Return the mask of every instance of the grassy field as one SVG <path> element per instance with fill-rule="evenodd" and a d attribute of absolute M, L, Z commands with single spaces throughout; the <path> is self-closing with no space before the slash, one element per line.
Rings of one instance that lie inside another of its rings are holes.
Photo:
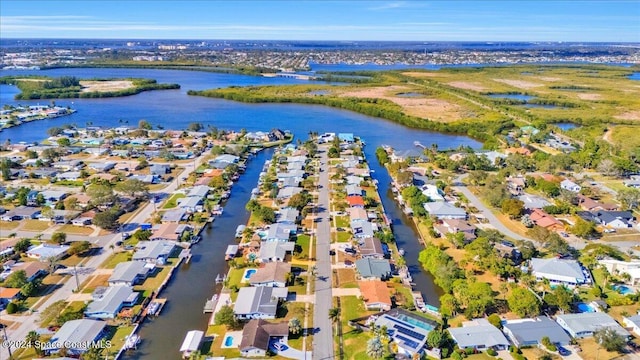
<path fill-rule="evenodd" d="M 21 222 L 24 224 L 21 230 L 28 231 L 42 231 L 46 230 L 51 226 L 49 222 L 45 221 L 35 220 L 25 220 Z"/>
<path fill-rule="evenodd" d="M 79 235 L 90 235 L 94 230 L 93 228 L 89 227 L 76 226 L 74 225 L 66 224 L 57 229 L 57 232 L 63 232 L 68 234 Z"/>
<path fill-rule="evenodd" d="M 630 150 L 640 148 L 640 137 L 637 136 L 639 129 L 638 127 L 630 126 L 616 126 L 612 128 L 611 141 L 617 146 L 621 147 L 623 149 Z"/>
<path fill-rule="evenodd" d="M 310 257 L 310 236 L 308 235 L 298 235 L 297 238 L 296 245 L 300 246 L 302 250 L 298 257 L 301 258 L 305 259 Z"/>
<path fill-rule="evenodd" d="M 111 269 L 115 268 L 117 264 L 125 261 L 129 261 L 131 258 L 131 253 L 127 251 L 121 251 L 123 252 L 118 252 L 113 254 L 103 262 L 100 267 L 103 268 Z"/>
<path fill-rule="evenodd" d="M 177 201 L 182 198 L 186 197 L 186 195 L 182 193 L 175 193 L 169 198 L 163 206 L 162 208 L 165 209 L 175 208 L 177 205 Z"/>
<path fill-rule="evenodd" d="M 4 221 L 0 221 L 0 231 L 8 231 L 12 230 L 16 228 L 20 225 L 20 222 L 16 221 L 8 222 Z M 4 236 L 5 236 L 4 232 L 3 235 Z"/>

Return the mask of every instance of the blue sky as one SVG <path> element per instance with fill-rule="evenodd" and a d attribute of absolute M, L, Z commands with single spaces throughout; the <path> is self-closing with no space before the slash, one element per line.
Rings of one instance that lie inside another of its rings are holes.
<path fill-rule="evenodd" d="M 431 41 L 603 41 L 640 42 L 640 0 L 628 1 L 555 1 L 549 0 L 527 1 L 463 1 L 449 0 L 427 1 L 243 1 L 171 1 L 167 0 L 129 1 L 59 0 L 55 1 L 1 0 L 0 5 L 0 38 L 89 38 L 154 39 L 249 39 L 312 40 L 386 40 Z"/>

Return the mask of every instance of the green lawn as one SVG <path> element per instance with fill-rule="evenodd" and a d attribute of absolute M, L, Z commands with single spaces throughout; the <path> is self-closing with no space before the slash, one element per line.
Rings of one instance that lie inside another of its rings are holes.
<path fill-rule="evenodd" d="M 298 256 L 299 258 L 306 259 L 310 256 L 310 236 L 305 234 L 297 236 L 297 239 L 296 244 L 300 246 L 302 249 L 301 253 Z"/>
<path fill-rule="evenodd" d="M 335 216 L 337 228 L 338 227 L 347 228 L 350 226 L 349 222 L 349 218 L 346 216 Z"/>
<path fill-rule="evenodd" d="M 177 206 L 177 201 L 182 198 L 186 197 L 186 195 L 182 193 L 175 193 L 167 200 L 163 206 L 163 209 L 167 209 L 174 208 Z"/>
<path fill-rule="evenodd" d="M 114 269 L 119 263 L 131 260 L 132 256 L 131 252 L 125 251 L 121 251 L 123 252 L 118 252 L 113 254 L 102 263 L 100 267 L 103 268 L 110 269 Z"/>
<path fill-rule="evenodd" d="M 340 231 L 342 232 L 337 232 L 337 242 L 349 242 L 351 238 L 351 234 L 350 233 L 345 231 Z"/>
<path fill-rule="evenodd" d="M 115 352 L 116 354 L 123 345 L 124 345 L 126 337 L 132 333 L 134 326 L 119 326 L 116 330 L 109 334 L 112 336 L 107 336 L 106 339 L 111 340 L 111 347 L 108 349 L 110 353 Z"/>
<path fill-rule="evenodd" d="M 165 280 L 169 275 L 173 266 L 164 266 L 155 276 L 149 277 L 140 285 L 135 286 L 134 289 L 138 291 L 143 291 L 143 296 L 148 297 L 151 293 L 153 291 L 159 288 L 159 287 Z"/>

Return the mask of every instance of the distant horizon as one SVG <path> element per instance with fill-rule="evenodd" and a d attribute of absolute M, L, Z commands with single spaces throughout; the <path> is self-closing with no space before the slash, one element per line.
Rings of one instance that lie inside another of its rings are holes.
<path fill-rule="evenodd" d="M 245 41 L 268 42 L 322 42 L 345 43 L 447 43 L 523 43 L 560 44 L 565 43 L 568 44 L 635 44 L 640 45 L 640 41 L 564 41 L 542 40 L 341 40 L 319 39 L 306 39 L 302 40 L 290 39 L 270 39 L 210 38 L 89 38 L 57 37 L 1 37 L 0 39 L 4 41 L 27 40 L 66 40 L 89 41 L 187 41 L 191 42 L 198 41 Z"/>
<path fill-rule="evenodd" d="M 70 0 L 44 1 L 3 0 L 0 4 L 0 39 L 76 39 L 80 33 L 86 39 L 194 40 L 211 39 L 305 41 L 336 41 L 513 42 L 560 42 L 633 43 L 640 42 L 640 0 L 558 0 L 536 1 L 528 0 L 507 2 L 498 0 L 476 1 L 460 0 L 450 1 L 384 0 L 364 1 L 308 1 L 294 2 L 283 0 L 257 1 L 207 1 L 187 0 L 179 2 L 130 0 L 91 1 L 81 2 Z"/>

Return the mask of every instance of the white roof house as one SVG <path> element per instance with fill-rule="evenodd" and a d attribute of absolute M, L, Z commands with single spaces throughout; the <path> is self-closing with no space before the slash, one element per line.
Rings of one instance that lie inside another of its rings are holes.
<path fill-rule="evenodd" d="M 447 202 L 441 201 L 435 202 L 427 202 L 422 205 L 429 214 L 429 215 L 437 217 L 439 219 L 467 219 L 467 214 L 465 210 L 457 207 Z"/>
<path fill-rule="evenodd" d="M 132 259 L 135 261 L 144 261 L 152 263 L 164 263 L 176 245 L 177 244 L 173 241 L 158 240 L 160 241 L 140 241 L 136 246 L 137 249 L 134 253 Z"/>
<path fill-rule="evenodd" d="M 602 328 L 611 328 L 619 334 L 625 337 L 629 337 L 630 333 L 619 324 L 608 314 L 601 312 L 595 312 L 591 313 L 582 313 L 557 315 L 556 320 L 559 325 L 565 329 L 572 337 L 579 338 L 590 337 L 594 335 L 594 332 Z"/>
<path fill-rule="evenodd" d="M 574 192 L 578 192 L 581 190 L 581 186 L 570 180 L 566 179 L 560 183 L 560 187 L 563 189 L 568 190 Z"/>
<path fill-rule="evenodd" d="M 274 319 L 276 315 L 277 307 L 280 299 L 286 299 L 288 292 L 288 288 L 272 287 L 244 287 L 240 289 L 238 295 L 234 308 L 234 314 L 241 319 Z"/>
<path fill-rule="evenodd" d="M 292 253 L 295 247 L 295 242 L 289 241 L 285 242 L 275 241 L 263 241 L 261 243 L 260 250 L 258 258 L 261 262 L 280 261 L 284 261 L 287 253 Z"/>
<path fill-rule="evenodd" d="M 491 348 L 498 350 L 506 349 L 509 345 L 509 342 L 501 331 L 490 323 L 485 319 L 476 319 L 472 321 L 463 322 L 463 327 L 455 328 L 449 328 L 448 330 L 454 340 L 461 349 L 469 348 L 473 348 L 481 350 Z"/>
<path fill-rule="evenodd" d="M 630 328 L 632 332 L 633 332 L 638 336 L 640 336 L 640 314 L 632 316 L 623 318 L 623 323 L 625 327 Z"/>
<path fill-rule="evenodd" d="M 538 258 L 532 258 L 531 263 L 532 275 L 536 277 L 538 280 L 547 279 L 552 283 L 569 285 L 572 286 L 586 284 L 590 284 L 591 280 L 590 276 L 586 270 L 581 265 L 577 260 L 568 260 L 553 258 L 546 259 Z"/>
<path fill-rule="evenodd" d="M 42 245 L 33 246 L 26 252 L 27 256 L 31 258 L 37 259 L 40 261 L 45 261 L 51 258 L 58 259 L 62 257 L 66 253 L 70 246 L 65 245 L 61 245 L 41 244 Z"/>
<path fill-rule="evenodd" d="M 146 278 L 148 274 L 155 266 L 141 261 L 125 261 L 117 264 L 108 280 L 109 285 L 125 285 L 132 286 Z"/>
<path fill-rule="evenodd" d="M 115 318 L 119 311 L 125 306 L 131 306 L 135 304 L 138 298 L 139 292 L 134 292 L 132 287 L 124 285 L 118 285 L 116 286 L 111 286 L 105 289 L 100 289 L 100 291 L 95 291 L 92 295 L 94 299 L 93 301 L 89 303 L 84 313 L 86 317 L 98 319 L 110 319 Z"/>
<path fill-rule="evenodd" d="M 107 323 L 99 320 L 85 319 L 78 319 L 65 322 L 45 346 L 45 349 L 54 352 L 60 351 L 60 345 L 67 344 L 66 348 L 70 353 L 70 355 L 78 355 L 83 353 L 89 349 L 82 344 L 90 343 L 99 339 L 104 335 L 104 329 Z"/>
<path fill-rule="evenodd" d="M 444 193 L 437 186 L 430 184 L 426 184 L 421 187 L 422 194 L 423 194 L 428 197 L 431 201 L 444 201 Z"/>

